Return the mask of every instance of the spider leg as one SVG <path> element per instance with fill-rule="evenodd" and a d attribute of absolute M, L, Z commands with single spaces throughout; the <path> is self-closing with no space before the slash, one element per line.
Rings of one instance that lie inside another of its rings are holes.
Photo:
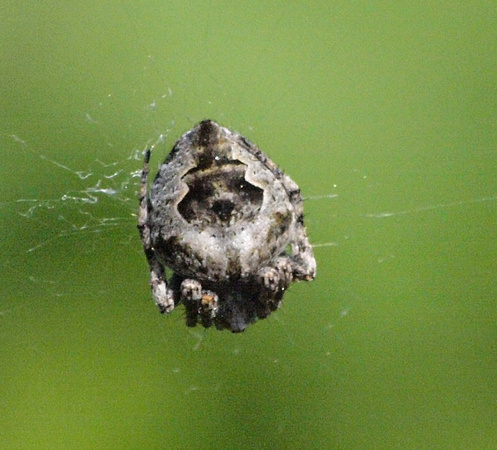
<path fill-rule="evenodd" d="M 261 296 L 261 307 L 258 312 L 258 317 L 266 317 L 273 311 L 279 308 L 285 291 L 293 280 L 293 268 L 291 258 L 287 255 L 277 258 L 272 266 L 266 266 L 259 269 L 258 273 L 263 289 Z"/>
<path fill-rule="evenodd" d="M 150 151 L 148 148 L 145 153 L 143 170 L 141 176 L 139 203 L 138 226 L 144 251 L 150 268 L 150 284 L 152 291 L 154 301 L 157 305 L 161 313 L 170 313 L 174 308 L 173 290 L 168 289 L 165 278 L 164 267 L 157 258 L 153 247 L 151 241 L 150 227 L 148 221 L 148 213 L 151 206 L 148 197 L 148 177 L 149 167 Z"/>
<path fill-rule="evenodd" d="M 181 300 L 185 306 L 186 312 L 186 320 L 187 326 L 192 327 L 196 326 L 197 322 L 200 320 L 203 326 L 208 329 L 212 324 L 212 320 L 216 317 L 218 308 L 218 296 L 214 292 L 207 290 L 202 290 L 201 282 L 191 279 L 185 279 L 181 284 L 180 293 L 181 291 Z"/>
<path fill-rule="evenodd" d="M 190 279 L 186 279 L 182 281 L 180 289 L 181 299 L 182 303 L 185 305 L 186 315 L 186 322 L 187 326 L 192 327 L 196 326 L 199 309 L 202 296 L 202 288 L 200 282 Z"/>
<path fill-rule="evenodd" d="M 299 280 L 312 281 L 316 275 L 316 262 L 313 253 L 312 247 L 308 239 L 303 220 L 303 215 L 301 215 L 298 220 L 296 231 L 297 235 L 296 242 L 291 244 L 292 252 L 291 260 L 293 272 L 293 276 L 295 280 Z"/>
<path fill-rule="evenodd" d="M 313 253 L 312 247 L 309 242 L 304 224 L 303 205 L 303 201 L 299 187 L 289 177 L 285 176 L 282 181 L 289 194 L 290 200 L 293 206 L 296 219 L 294 240 L 292 243 L 292 254 L 289 258 L 292 266 L 293 279 L 297 281 L 303 280 L 310 281 L 314 279 L 316 275 L 316 262 Z"/>

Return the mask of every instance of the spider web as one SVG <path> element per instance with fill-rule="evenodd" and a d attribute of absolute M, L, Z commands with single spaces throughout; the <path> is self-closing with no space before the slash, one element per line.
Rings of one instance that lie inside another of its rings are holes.
<path fill-rule="evenodd" d="M 0 227 L 2 234 L 0 337 L 2 343 L 2 401 L 11 415 L 6 431 L 24 440 L 23 420 L 36 443 L 49 432 L 83 432 L 82 443 L 95 436 L 117 438 L 127 428 L 135 430 L 143 447 L 148 433 L 163 444 L 165 424 L 175 410 L 190 428 L 173 427 L 188 442 L 221 442 L 228 423 L 241 440 L 298 437 L 301 427 L 326 434 L 314 437 L 317 443 L 348 435 L 353 447 L 362 432 L 369 443 L 377 420 L 386 422 L 384 436 L 400 442 L 404 417 L 399 419 L 400 434 L 395 435 L 390 407 L 411 410 L 405 418 L 429 430 L 434 417 L 446 417 L 447 429 L 463 424 L 451 409 L 438 409 L 422 396 L 429 391 L 459 406 L 465 419 L 492 385 L 493 361 L 486 379 L 476 366 L 475 354 L 491 355 L 493 323 L 478 330 L 478 338 L 463 331 L 486 313 L 485 305 L 474 300 L 479 294 L 493 309 L 495 264 L 478 265 L 478 258 L 491 258 L 496 203 L 494 139 L 495 115 L 476 103 L 482 98 L 492 99 L 493 64 L 481 64 L 482 38 L 453 53 L 474 53 L 468 78 L 444 42 L 462 39 L 461 25 L 420 40 L 395 38 L 405 22 L 417 33 L 428 34 L 409 10 L 402 21 L 392 20 L 394 34 L 384 33 L 391 25 L 379 20 L 372 31 L 351 18 L 364 14 L 368 26 L 374 18 L 366 8 L 342 8 L 347 15 L 302 13 L 312 26 L 294 39 L 294 24 L 304 23 L 285 5 L 269 5 L 268 28 L 254 39 L 262 22 L 236 6 L 227 13 L 214 8 L 188 9 L 180 2 L 111 5 L 89 12 L 82 6 L 33 3 L 33 12 L 17 12 L 23 32 L 50 28 L 43 45 L 14 51 L 12 87 L 19 94 L 37 68 L 73 77 L 64 51 L 54 46 L 75 36 L 84 36 L 84 49 L 71 42 L 67 48 L 97 53 L 106 38 L 135 30 L 119 50 L 127 61 L 104 65 L 120 42 L 113 41 L 84 76 L 87 98 L 63 85 L 48 91 L 58 99 L 38 106 L 45 96 L 31 92 L 33 114 L 13 115 L 0 123 L 0 147 L 4 156 L 0 171 Z M 138 194 L 144 149 L 152 148 L 151 177 L 182 133 L 207 117 L 249 138 L 302 188 L 306 225 L 319 270 L 315 282 L 295 284 L 285 296 L 282 308 L 240 334 L 186 327 L 182 308 L 160 316 L 151 298 L 148 268 L 137 229 Z M 250 67 L 243 59 L 258 67 L 256 78 L 278 68 L 278 78 L 259 90 L 278 88 L 271 101 L 282 105 L 254 105 L 248 89 L 241 98 L 234 80 Z M 234 53 L 241 68 L 226 76 L 209 71 L 220 52 Z M 302 125 L 303 114 L 285 114 L 298 104 L 299 94 L 315 113 Z M 101 63 L 110 72 L 107 86 L 88 80 Z M 156 46 L 152 45 L 164 24 L 182 26 Z M 92 25 L 88 32 L 70 33 L 82 18 Z M 488 419 L 493 434 L 492 409 L 487 407 L 473 421 Z M 406 128 L 385 138 L 381 134 L 391 125 Z M 17 38 L 4 26 L 6 50 Z M 437 55 L 445 55 L 447 66 L 431 65 Z M 374 134 L 366 144 L 352 133 Z M 122 384 L 129 392 L 109 389 L 109 383 Z M 315 46 L 296 46 L 303 35 Z M 290 71 L 297 61 L 310 70 Z M 466 371 L 467 382 L 457 384 L 455 378 Z M 335 28 L 336 38 L 328 41 L 324 33 Z M 93 416 L 98 429 L 93 431 L 86 413 Z M 242 420 L 224 413 L 234 407 Z M 23 70 L 39 57 L 45 63 Z M 465 292 L 457 302 L 452 302 L 458 289 Z M 230 22 L 234 14 L 246 29 Z M 114 433 L 100 425 L 106 422 L 117 429 Z M 119 84 L 120 64 L 127 64 Z M 323 162 L 322 152 L 334 153 Z M 441 275 L 438 265 L 450 267 Z"/>
<path fill-rule="evenodd" d="M 245 107 L 229 87 L 221 84 L 205 67 L 202 71 L 204 84 L 197 82 L 198 74 L 196 61 L 183 61 L 182 82 L 172 81 L 157 71 L 156 56 L 149 53 L 137 30 L 134 38 L 143 56 L 136 69 L 138 85 L 127 91 L 116 89 L 96 98 L 95 103 L 77 111 L 73 128 L 67 134 L 63 143 L 52 139 L 53 147 L 47 146 L 43 136 L 20 128 L 4 129 L 0 137 L 2 149 L 16 157 L 4 168 L 5 172 L 20 170 L 19 185 L 5 186 L 0 207 L 3 211 L 6 247 L 2 268 L 12 279 L 19 280 L 28 293 L 41 289 L 56 298 L 66 295 L 64 275 L 76 269 L 74 259 L 84 254 L 86 261 L 101 257 L 109 242 L 117 242 L 123 251 L 140 255 L 141 249 L 136 226 L 137 198 L 143 151 L 147 148 L 153 149 L 151 171 L 158 166 L 179 136 L 200 120 L 209 117 L 230 128 L 234 129 L 259 144 L 259 140 L 252 137 L 253 127 L 237 117 Z M 341 184 L 332 180 L 323 193 L 320 188 L 311 184 L 302 186 L 310 238 L 319 261 L 332 258 L 332 253 L 348 236 L 335 234 L 330 219 L 336 218 L 335 207 L 341 199 Z M 357 220 L 379 221 L 479 203 L 497 201 L 497 195 L 485 195 L 468 198 L 456 198 L 420 204 L 365 211 L 351 208 L 350 216 Z M 66 258 L 51 261 L 48 267 L 38 267 L 37 262 L 41 256 L 49 254 L 58 248 Z M 201 103 L 198 109 L 208 111 L 204 116 L 192 117 L 185 110 L 185 104 L 198 103 L 199 98 Z M 363 170 L 354 168 L 353 178 L 363 180 L 364 191 L 368 190 L 369 180 Z M 327 221 L 314 220 L 314 211 L 326 212 Z M 346 305 L 336 319 L 346 317 L 352 306 Z M 387 253 L 378 257 L 379 262 L 395 257 Z M 5 315 L 22 306 L 14 306 L 0 311 Z M 267 138 L 261 148 L 271 156 Z M 36 174 L 36 182 L 23 182 Z M 132 12 L 128 11 L 130 23 L 135 24 Z M 164 86 L 160 92 L 148 86 Z M 69 156 L 63 152 L 68 145 L 71 149 Z M 13 282 L 6 288 L 16 290 Z M 93 290 L 90 283 L 84 289 Z M 75 147 L 81 154 L 75 156 Z"/>
<path fill-rule="evenodd" d="M 148 287 L 148 267 L 142 253 L 136 222 L 139 184 L 144 148 L 152 148 L 154 165 L 159 165 L 176 139 L 183 131 L 172 122 L 162 132 L 157 131 L 142 142 L 122 150 L 122 158 L 108 161 L 102 149 L 85 167 L 72 166 L 70 162 L 47 155 L 21 136 L 14 134 L 9 135 L 10 147 L 23 154 L 32 165 L 42 167 L 43 176 L 63 179 L 62 187 L 52 191 L 50 195 L 22 196 L 1 203 L 4 215 L 14 216 L 19 229 L 36 231 L 25 236 L 24 246 L 9 249 L 2 265 L 5 272 L 18 281 L 17 285 L 26 297 L 35 299 L 40 291 L 44 292 L 45 301 L 64 301 L 75 290 L 67 281 L 78 268 L 74 261 L 83 258 L 88 264 L 119 247 L 121 256 L 136 255 L 136 279 L 142 279 L 149 311 L 156 313 Z M 333 258 L 333 251 L 348 237 L 344 236 L 334 239 L 333 230 L 327 228 L 324 234 L 329 240 L 313 240 L 313 227 L 331 227 L 330 223 L 312 222 L 313 210 L 322 210 L 333 218 L 336 203 L 340 198 L 340 187 L 335 185 L 332 193 L 305 192 L 305 209 L 309 214 L 308 228 L 318 264 Z M 497 201 L 497 196 L 483 196 L 478 198 L 417 206 L 403 210 L 373 211 L 355 214 L 356 220 L 382 221 L 397 217 L 417 215 L 431 211 L 462 207 L 470 204 Z M 216 331 L 185 327 L 182 309 L 178 308 L 163 323 L 166 330 L 174 323 L 181 328 L 175 337 L 187 350 L 195 352 L 204 347 L 208 349 Z M 327 330 L 339 342 L 341 326 L 347 326 L 344 322 L 354 311 L 355 305 L 364 302 L 364 297 L 351 289 L 342 293 L 341 308 L 328 319 Z M 285 308 L 272 314 L 267 326 L 278 327 L 280 336 L 286 340 L 290 348 L 306 349 L 286 326 Z M 183 386 L 185 396 L 214 393 L 223 389 L 223 381 L 196 380 Z M 30 300 L 1 307 L 0 318 L 15 320 L 25 310 L 31 308 Z M 248 350 L 243 343 L 229 341 L 224 343 L 227 357 L 236 358 L 247 354 Z M 263 364 L 277 364 L 290 370 L 291 358 L 287 361 L 284 354 L 278 353 L 261 356 Z M 51 253 L 72 255 L 68 262 L 54 261 L 41 271 L 36 262 L 41 258 L 45 259 Z M 82 118 L 82 123 L 93 130 L 100 128 L 99 115 L 92 111 Z M 101 298 L 102 288 L 89 282 L 84 288 L 84 295 L 90 297 L 97 295 Z M 178 360 L 171 368 L 173 375 L 181 376 L 186 368 Z M 378 255 L 378 264 L 394 259 L 396 255 L 392 253 Z M 111 284 L 104 289 L 110 297 L 116 296 Z M 334 353 L 331 347 L 321 358 L 327 358 Z M 33 352 L 39 352 L 43 350 L 33 343 Z M 72 187 L 64 190 L 64 182 Z M 109 144 L 104 139 L 102 148 Z M 317 357 L 315 363 L 322 366 Z M 147 114 L 147 120 L 154 115 Z"/>
<path fill-rule="evenodd" d="M 76 122 L 64 144 L 48 147 L 42 137 L 13 128 L 0 135 L 2 148 L 15 157 L 21 172 L 20 185 L 4 187 L 5 194 L 1 203 L 5 224 L 7 254 L 2 263 L 3 270 L 26 287 L 27 292 L 45 291 L 54 298 L 65 297 L 68 284 L 64 284 L 65 274 L 75 270 L 75 261 L 52 261 L 48 267 L 39 267 L 36 261 L 57 249 L 76 260 L 83 254 L 85 259 L 99 258 L 110 242 L 117 242 L 122 251 L 142 256 L 136 225 L 139 180 L 145 148 L 152 149 L 151 174 L 158 167 L 172 147 L 175 140 L 199 121 L 209 116 L 223 125 L 236 130 L 258 144 L 258 140 L 253 138 L 254 127 L 241 121 L 242 126 L 232 126 L 237 111 L 243 109 L 240 100 L 206 71 L 206 75 L 211 81 L 211 91 L 206 94 L 191 88 L 195 83 L 173 83 L 160 76 L 164 90 L 152 93 L 148 87 L 157 76 L 154 56 L 143 53 L 143 59 L 139 77 L 141 81 L 139 88 L 128 91 L 113 91 L 97 99 L 94 105 L 77 112 Z M 325 192 L 310 183 L 303 188 L 307 224 L 318 261 L 332 258 L 333 248 L 340 246 L 347 236 L 335 236 L 330 221 L 314 220 L 314 212 L 320 210 L 329 218 L 336 218 L 335 208 L 341 197 L 341 185 L 331 181 Z M 483 195 L 478 197 L 446 201 L 375 211 L 352 210 L 346 214 L 357 220 L 377 221 L 497 200 L 497 195 Z M 207 115 L 195 118 L 177 112 L 184 110 L 182 105 L 198 98 L 203 99 Z M 367 175 L 354 167 L 352 175 L 367 191 L 371 185 Z M 131 104 L 136 105 L 130 114 L 115 119 L 116 111 L 124 110 Z M 343 319 L 353 307 L 349 304 L 342 309 L 335 320 Z M 74 158 L 74 151 L 64 154 L 65 145 L 76 147 L 80 154 Z M 196 78 L 195 65 L 191 63 L 185 75 Z M 190 334 L 201 340 L 206 334 L 191 329 Z M 18 305 L 0 311 L 3 316 L 22 306 Z M 392 254 L 378 256 L 378 263 L 393 258 Z M 37 183 L 22 182 L 36 173 Z M 271 156 L 270 146 L 266 143 L 260 147 Z M 13 238 L 21 235 L 23 239 L 13 239 L 15 247 L 9 245 L 9 236 Z M 231 104 L 231 112 L 224 109 L 225 103 Z M 85 287 L 90 293 L 93 287 L 89 284 Z M 276 313 L 274 321 L 280 320 Z"/>
<path fill-rule="evenodd" d="M 25 291 L 22 296 L 37 296 L 42 291 L 44 296 L 56 300 L 71 295 L 72 289 L 70 280 L 78 268 L 77 260 L 98 260 L 104 251 L 113 252 L 117 245 L 123 253 L 128 252 L 142 259 L 143 273 L 148 272 L 136 227 L 138 203 L 138 194 L 144 149 L 152 149 L 151 176 L 164 159 L 176 139 L 200 119 L 187 118 L 187 125 L 180 128 L 174 120 L 164 121 L 164 110 L 170 111 L 171 105 L 182 101 L 175 98 L 175 92 L 169 85 L 166 90 L 143 104 L 134 123 L 128 123 L 126 128 L 143 127 L 149 131 L 136 143 L 128 142 L 125 134 L 116 133 L 108 119 L 113 114 L 115 93 L 111 93 L 100 100 L 93 109 L 81 112 L 76 128 L 81 131 L 81 136 L 92 136 L 94 148 L 82 150 L 82 161 L 72 159 L 58 148 L 49 149 L 35 136 L 27 137 L 15 130 L 2 135 L 1 145 L 17 158 L 28 170 L 23 171 L 21 178 L 27 179 L 27 183 L 21 183 L 12 199 L 1 201 L 7 237 L 7 254 L 2 263 L 3 271 L 18 282 L 15 288 L 17 293 Z M 337 193 L 327 193 L 305 197 L 306 202 L 322 204 L 325 209 L 331 208 Z M 206 336 L 204 330 L 190 328 L 187 333 L 194 338 L 193 348 L 197 349 Z M 0 315 L 10 315 L 29 307 L 29 303 L 16 303 L 3 308 Z M 338 245 L 337 241 L 322 241 L 312 245 L 321 252 Z M 38 181 L 33 185 L 29 184 L 30 171 L 36 172 Z M 84 288 L 87 295 L 92 296 L 93 287 L 90 281 Z M 39 266 L 38 261 L 48 259 L 51 263 L 47 266 Z M 349 310 L 343 310 L 337 319 L 343 318 Z M 219 85 L 219 96 L 225 95 L 224 89 Z M 142 279 L 148 285 L 148 274 Z M 106 288 L 112 296 L 112 286 Z M 281 319 L 275 316 L 274 320 L 277 324 Z M 75 134 L 74 141 L 82 139 Z M 51 259 L 51 253 L 59 256 Z M 25 187 L 27 192 L 19 194 Z M 11 247 L 8 241 L 16 243 Z M 217 113 L 223 118 L 225 113 Z"/>
<path fill-rule="evenodd" d="M 50 195 L 35 197 L 23 196 L 0 203 L 5 215 L 13 214 L 20 228 L 37 231 L 32 237 L 26 239 L 23 247 L 17 247 L 9 257 L 4 259 L 3 265 L 4 269 L 32 258 L 43 252 L 50 252 L 53 247 L 66 245 L 70 240 L 81 239 L 90 244 L 84 252 L 89 253 L 97 247 L 112 239 L 114 235 L 119 235 L 122 243 L 134 248 L 140 237 L 135 233 L 138 204 L 138 194 L 144 149 L 151 148 L 154 155 L 154 162 L 158 166 L 168 153 L 175 139 L 186 130 L 181 131 L 175 138 L 167 139 L 172 130 L 166 129 L 164 133 L 160 133 L 149 139 L 138 148 L 134 146 L 124 151 L 125 155 L 121 159 L 108 162 L 96 157 L 83 170 L 70 166 L 71 162 L 62 162 L 38 150 L 35 145 L 15 134 L 4 136 L 4 146 L 12 149 L 17 154 L 23 154 L 32 166 L 36 167 L 48 178 L 62 179 L 72 187 L 68 190 L 57 190 Z M 305 197 L 307 201 L 329 202 L 339 194 L 325 194 Z M 85 119 L 88 126 L 94 128 L 100 123 L 87 112 Z M 332 241 L 313 244 L 314 248 L 338 246 L 337 242 Z M 29 280 L 34 283 L 39 282 L 54 284 L 52 279 L 41 280 L 35 275 L 29 275 Z"/>
<path fill-rule="evenodd" d="M 153 131 L 139 143 L 123 145 L 109 136 L 109 127 L 99 116 L 108 117 L 112 109 L 112 102 L 103 99 L 95 110 L 84 112 L 79 125 L 88 129 L 90 133 L 101 137 L 101 147 L 82 167 L 40 150 L 38 144 L 15 133 L 3 135 L 3 147 L 18 155 L 22 155 L 27 164 L 37 168 L 47 181 L 55 179 L 62 180 L 59 186 L 48 194 L 42 193 L 38 196 L 23 195 L 0 203 L 4 216 L 12 218 L 15 225 L 7 222 L 7 227 L 16 230 L 29 230 L 20 248 L 17 240 L 15 249 L 7 246 L 8 255 L 3 260 L 3 270 L 31 285 L 34 292 L 41 287 L 57 298 L 65 295 L 61 286 L 61 279 L 69 268 L 56 262 L 41 273 L 34 268 L 40 255 L 52 252 L 54 248 L 73 248 L 75 241 L 80 243 L 81 252 L 90 258 L 107 246 L 108 242 L 117 242 L 129 252 L 141 253 L 141 246 L 136 228 L 137 199 L 144 150 L 151 147 L 153 154 L 153 167 L 158 167 L 171 148 L 174 142 L 186 129 L 180 129 L 173 120 L 162 128 L 155 113 L 175 95 L 170 86 L 165 93 L 143 105 L 143 114 L 138 120 L 144 121 Z M 456 200 L 412 207 L 408 209 L 363 212 L 355 214 L 356 219 L 382 220 L 479 203 L 497 201 L 497 194 L 465 200 Z M 325 193 L 304 192 L 305 207 L 307 211 L 317 208 L 326 211 L 333 217 L 334 204 L 339 198 L 340 187 L 335 184 L 333 192 Z M 339 239 L 313 242 L 317 257 L 325 259 L 331 257 L 331 248 L 340 246 Z M 206 334 L 197 330 L 190 330 L 190 334 L 199 340 L 194 347 L 198 347 Z M 109 158 L 107 148 L 118 148 L 119 159 Z M 345 317 L 351 309 L 349 305 L 340 312 L 337 320 Z M 20 306 L 0 311 L 1 315 L 9 314 Z M 378 262 L 394 257 L 394 255 L 379 256 Z M 192 127 L 197 122 L 188 118 Z M 325 233 L 331 237 L 333 233 L 329 230 Z M 313 223 L 311 214 L 311 241 Z"/>

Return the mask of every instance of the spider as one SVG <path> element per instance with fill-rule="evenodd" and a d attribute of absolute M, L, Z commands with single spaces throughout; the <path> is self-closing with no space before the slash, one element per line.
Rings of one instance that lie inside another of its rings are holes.
<path fill-rule="evenodd" d="M 286 175 L 258 148 L 244 137 L 210 120 L 204 120 L 180 138 L 161 166 L 148 194 L 148 180 L 150 149 L 145 152 L 140 191 L 138 226 L 145 254 L 150 267 L 150 282 L 153 298 L 161 313 L 169 313 L 181 302 L 186 310 L 186 325 L 195 326 L 199 323 L 206 328 L 215 325 L 217 329 L 228 329 L 234 332 L 241 332 L 250 324 L 269 315 L 280 306 L 285 291 L 292 281 L 313 280 L 316 273 L 316 264 L 304 225 L 302 200 L 299 187 Z M 174 272 L 167 281 L 165 270 L 166 266 Z"/>

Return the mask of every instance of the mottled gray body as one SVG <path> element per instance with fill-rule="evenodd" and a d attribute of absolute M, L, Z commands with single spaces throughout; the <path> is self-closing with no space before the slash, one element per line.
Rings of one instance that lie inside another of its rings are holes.
<path fill-rule="evenodd" d="M 316 264 L 305 232 L 302 201 L 298 186 L 287 176 L 262 152 L 245 138 L 209 120 L 205 120 L 180 138 L 160 168 L 147 197 L 148 152 L 143 173 L 140 205 L 139 226 L 145 251 L 151 270 L 151 283 L 154 299 L 162 312 L 170 312 L 178 302 L 183 302 L 187 310 L 187 325 L 194 326 L 198 321 L 207 327 L 214 323 L 219 329 L 228 328 L 234 331 L 241 331 L 258 318 L 266 317 L 280 305 L 283 294 L 291 281 L 311 280 L 315 277 Z M 174 273 L 167 286 L 164 270 L 165 266 L 171 268 Z"/>

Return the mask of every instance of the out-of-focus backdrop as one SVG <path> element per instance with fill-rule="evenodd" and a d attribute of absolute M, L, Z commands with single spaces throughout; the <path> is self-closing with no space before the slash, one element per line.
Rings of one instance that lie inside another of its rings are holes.
<path fill-rule="evenodd" d="M 19 2 L 4 0 L 0 22 L 0 241 L 0 439 L 4 448 L 489 448 L 497 443 L 497 78 L 497 10 L 495 1 L 452 2 L 322 1 L 300 2 L 147 1 Z M 286 294 L 282 309 L 239 334 L 186 328 L 181 308 L 166 318 L 152 304 L 147 267 L 136 228 L 138 174 L 144 148 L 153 147 L 152 166 L 155 170 L 180 135 L 204 118 L 211 118 L 251 139 L 299 184 L 305 197 L 306 222 L 319 266 L 314 283 L 294 285 Z"/>

